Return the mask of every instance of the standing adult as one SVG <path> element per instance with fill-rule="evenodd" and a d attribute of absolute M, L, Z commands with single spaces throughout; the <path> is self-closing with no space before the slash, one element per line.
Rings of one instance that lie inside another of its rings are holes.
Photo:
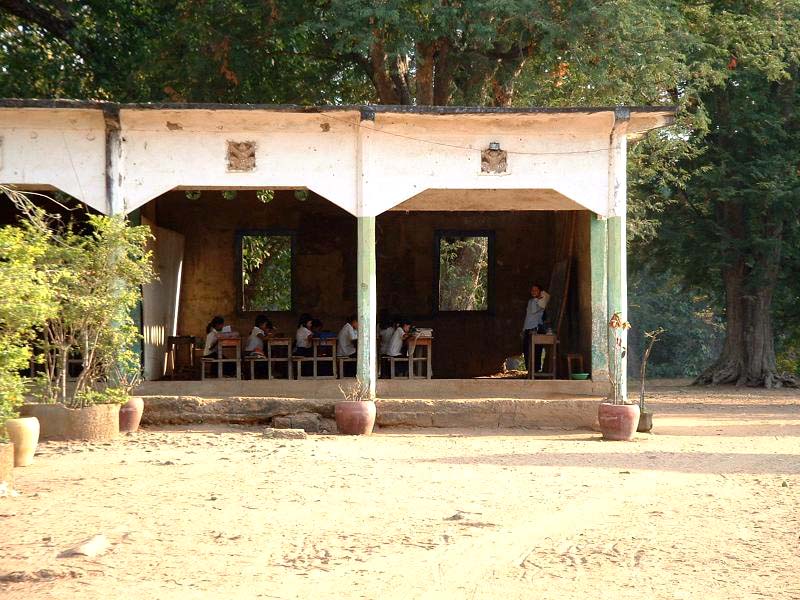
<path fill-rule="evenodd" d="M 544 313 L 548 303 L 550 295 L 542 289 L 540 285 L 534 282 L 530 291 L 531 297 L 528 302 L 523 327 L 523 352 L 527 369 L 530 373 L 532 367 L 529 354 L 531 335 L 544 330 L 543 323 Z M 533 367 L 537 372 L 541 372 L 541 356 L 542 348 L 538 347 L 536 353 Z"/>

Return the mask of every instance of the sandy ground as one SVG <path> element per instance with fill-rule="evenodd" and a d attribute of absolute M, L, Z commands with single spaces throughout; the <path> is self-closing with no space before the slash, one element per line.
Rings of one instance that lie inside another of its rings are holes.
<path fill-rule="evenodd" d="M 108 444 L 43 443 L 34 465 L 15 471 L 20 496 L 0 498 L 0 598 L 382 598 L 687 599 L 800 598 L 800 394 L 796 392 L 753 393 L 728 389 L 705 391 L 674 385 L 655 389 L 656 431 L 631 443 L 601 442 L 597 433 L 548 431 L 397 431 L 359 438 L 313 436 L 306 440 L 267 440 L 255 429 L 224 427 L 143 431 Z M 58 557 L 63 551 L 96 534 L 105 534 L 112 548 L 97 557 Z"/>

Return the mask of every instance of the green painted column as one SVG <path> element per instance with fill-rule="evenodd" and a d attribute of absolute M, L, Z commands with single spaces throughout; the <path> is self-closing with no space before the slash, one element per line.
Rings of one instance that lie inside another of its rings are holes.
<path fill-rule="evenodd" d="M 357 355 L 357 377 L 368 388 L 370 397 L 374 398 L 376 393 L 377 375 L 377 301 L 375 216 L 357 217 L 357 309 L 359 325 Z"/>
<path fill-rule="evenodd" d="M 593 215 L 590 222 L 590 258 L 591 280 L 591 312 L 592 318 L 591 341 L 592 348 L 591 357 L 591 376 L 594 381 L 609 381 L 608 330 L 607 326 L 608 316 L 608 278 L 607 274 L 608 262 L 607 220 L 599 218 Z"/>
<path fill-rule="evenodd" d="M 609 172 L 608 183 L 609 217 L 607 221 L 607 324 L 615 313 L 619 313 L 622 321 L 627 321 L 627 265 L 626 222 L 627 200 L 627 134 L 630 117 L 630 110 L 619 106 L 615 111 L 615 119 L 610 138 L 609 155 Z M 618 363 L 615 358 L 616 348 L 616 332 L 621 338 L 622 353 L 627 353 L 627 330 L 619 329 L 613 332 L 607 327 L 608 351 L 610 376 L 616 384 L 621 402 L 627 402 L 627 356 L 622 356 Z"/>
<path fill-rule="evenodd" d="M 608 218 L 608 320 L 616 313 L 620 314 L 623 321 L 627 321 L 627 271 L 626 248 L 626 218 L 622 216 Z M 608 342 L 609 354 L 611 365 L 611 375 L 619 384 L 620 397 L 624 402 L 627 398 L 627 356 L 622 357 L 619 364 L 619 372 L 615 371 L 614 360 L 615 338 L 609 330 Z M 627 349 L 627 331 L 622 329 L 617 331 L 622 337 L 622 347 Z"/>

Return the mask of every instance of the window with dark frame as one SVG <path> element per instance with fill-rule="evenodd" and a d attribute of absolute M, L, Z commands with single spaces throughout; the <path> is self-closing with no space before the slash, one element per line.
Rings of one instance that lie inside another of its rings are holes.
<path fill-rule="evenodd" d="M 493 269 L 493 234 L 489 232 L 461 232 L 439 231 L 437 235 L 436 243 L 437 277 L 437 311 L 486 312 L 491 309 L 491 280 Z"/>
<path fill-rule="evenodd" d="M 275 312 L 292 310 L 292 299 L 294 240 L 293 234 L 288 232 L 256 231 L 241 232 L 237 237 L 238 241 L 239 309 L 243 312 Z"/>

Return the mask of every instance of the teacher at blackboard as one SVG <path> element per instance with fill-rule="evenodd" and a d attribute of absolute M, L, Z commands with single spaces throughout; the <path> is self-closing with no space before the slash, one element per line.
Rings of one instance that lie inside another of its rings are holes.
<path fill-rule="evenodd" d="M 548 303 L 550 295 L 542 289 L 540 285 L 534 283 L 530 291 L 531 297 L 528 302 L 523 327 L 523 351 L 526 367 L 530 373 L 531 369 L 529 352 L 530 348 L 530 337 L 533 333 L 544 332 L 543 319 L 544 321 L 544 313 Z M 541 372 L 541 346 L 536 350 L 535 363 L 535 371 Z"/>

